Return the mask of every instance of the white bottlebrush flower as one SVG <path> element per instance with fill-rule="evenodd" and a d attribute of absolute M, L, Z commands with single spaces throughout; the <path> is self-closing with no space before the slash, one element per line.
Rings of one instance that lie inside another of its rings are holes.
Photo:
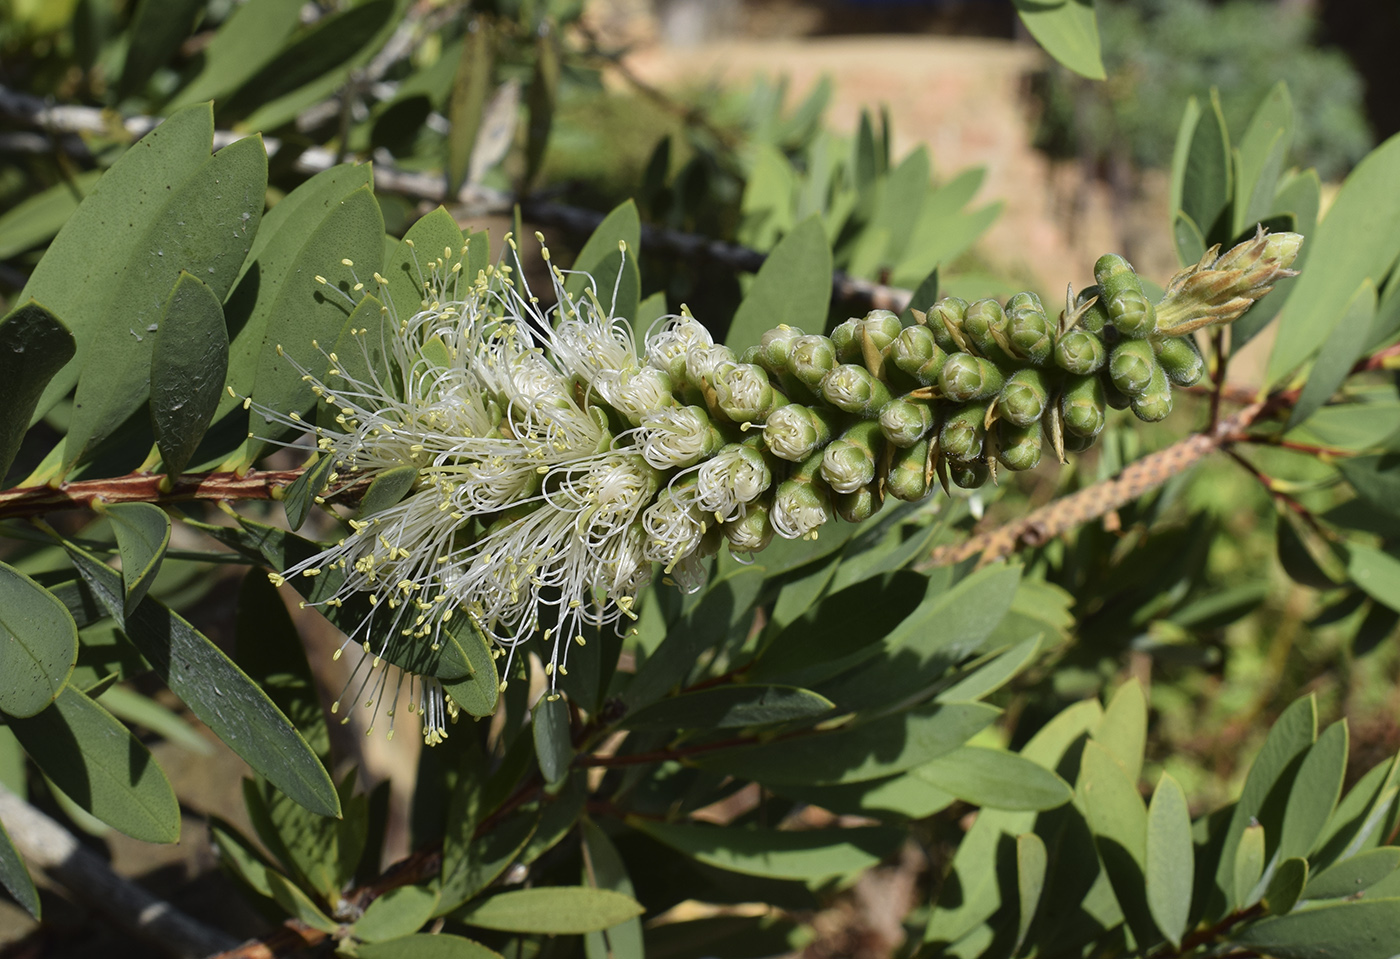
<path fill-rule="evenodd" d="M 732 519 L 743 506 L 757 499 L 772 484 L 772 475 L 762 453 L 754 447 L 746 444 L 728 444 L 698 467 L 697 504 L 721 523 Z"/>
<path fill-rule="evenodd" d="M 654 468 L 689 467 L 715 452 L 723 442 L 703 408 L 695 406 L 656 409 L 642 418 L 642 427 L 638 432 L 638 442 L 644 457 Z"/>
<path fill-rule="evenodd" d="M 592 291 L 577 299 L 565 293 L 562 272 L 552 270 L 556 306 L 541 308 L 517 271 L 502 265 L 465 278 L 465 248 L 417 264 L 427 295 L 422 309 L 403 316 L 388 299 L 388 282 L 375 275 L 386 303 L 381 330 L 360 329 L 351 340 L 352 358 L 325 352 L 328 373 L 298 367 L 321 401 L 337 411 L 335 424 L 314 427 L 320 453 L 336 460 L 328 496 L 402 466 L 418 470 L 412 488 L 399 503 L 358 521 L 343 540 L 274 577 L 275 581 L 336 571 L 341 585 L 318 603 L 335 607 L 355 594 L 368 593 L 373 610 L 347 637 L 370 654 L 353 699 L 373 705 L 395 698 L 380 662 L 390 638 L 438 646 L 454 617 L 465 617 L 511 660 L 517 646 L 540 632 L 550 643 L 546 672 L 565 674 L 568 648 L 591 627 L 608 627 L 627 617 L 656 560 L 692 579 L 705 528 L 692 493 L 680 518 L 665 520 L 656 495 L 667 485 L 663 470 L 683 465 L 685 438 L 654 424 L 614 433 L 611 409 L 636 425 L 676 411 L 669 375 L 655 365 L 641 365 L 629 324 L 608 314 Z M 441 739 L 456 710 L 437 680 L 414 678 L 410 694 L 429 743 Z M 648 358 L 678 347 L 709 349 L 709 335 L 691 318 L 672 318 L 646 346 Z M 310 424 L 299 415 L 260 408 L 272 421 L 305 430 Z M 700 433 L 698 455 L 718 447 L 707 418 Z M 369 358 L 383 352 L 379 369 Z"/>

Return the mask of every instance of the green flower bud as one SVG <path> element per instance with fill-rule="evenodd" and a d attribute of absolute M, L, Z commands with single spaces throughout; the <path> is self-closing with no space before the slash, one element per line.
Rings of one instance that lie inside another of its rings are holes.
<path fill-rule="evenodd" d="M 1049 358 L 1053 349 L 1052 327 L 1039 297 L 1034 292 L 1023 292 L 1015 295 L 1007 302 L 1007 336 L 1013 353 L 1025 361 L 1037 366 L 1044 364 Z"/>
<path fill-rule="evenodd" d="M 713 426 L 706 410 L 698 406 L 683 406 L 655 410 L 643 416 L 639 443 L 643 457 L 653 468 L 662 469 L 691 466 L 713 455 L 725 444 L 718 430 Z"/>
<path fill-rule="evenodd" d="M 820 394 L 821 381 L 837 366 L 837 356 L 835 346 L 828 337 L 817 335 L 803 335 L 795 339 L 791 344 L 789 358 L 789 369 L 796 379 L 816 394 Z"/>
<path fill-rule="evenodd" d="M 997 436 L 999 449 L 998 460 L 1010 469 L 1018 471 L 1033 469 L 1041 459 L 1042 431 L 1039 423 L 1024 427 L 1015 425 L 1003 420 L 998 425 Z"/>
<path fill-rule="evenodd" d="M 1124 340 L 1114 349 L 1108 367 L 1111 380 L 1119 391 L 1130 398 L 1139 395 L 1148 388 L 1154 371 L 1160 367 L 1150 343 L 1145 340 Z"/>
<path fill-rule="evenodd" d="M 771 374 L 787 368 L 792 347 L 794 340 L 806 334 L 799 328 L 782 324 L 763 333 L 758 346 L 758 357 L 750 362 L 757 362 Z"/>
<path fill-rule="evenodd" d="M 1084 436 L 1072 433 L 1066 432 L 1063 438 L 1063 446 L 1066 452 L 1082 452 L 1089 449 L 1096 443 L 1097 435 Z"/>
<path fill-rule="evenodd" d="M 968 309 L 968 302 L 956 297 L 945 297 L 932 306 L 928 313 L 928 327 L 933 334 L 937 345 L 946 353 L 966 351 L 967 347 L 963 331 L 963 322 Z"/>
<path fill-rule="evenodd" d="M 976 489 L 984 485 L 990 477 L 990 468 L 984 459 L 976 459 L 969 461 L 949 460 L 947 465 L 949 477 L 955 486 L 966 489 Z"/>
<path fill-rule="evenodd" d="M 948 354 L 938 346 L 935 335 L 928 326 L 912 326 L 904 329 L 891 345 L 890 354 L 896 368 L 910 377 L 920 386 L 930 386 L 935 383 Z"/>
<path fill-rule="evenodd" d="M 853 317 L 844 321 L 832 330 L 830 337 L 835 348 L 837 359 L 842 363 L 852 364 L 860 362 L 862 358 L 858 327 L 859 319 Z"/>
<path fill-rule="evenodd" d="M 831 405 L 846 412 L 864 416 L 873 415 L 891 400 L 888 388 L 865 367 L 852 364 L 842 364 L 830 372 L 821 382 L 821 395 Z"/>
<path fill-rule="evenodd" d="M 1162 366 L 1159 362 L 1154 368 L 1152 378 L 1146 390 L 1137 396 L 1133 397 L 1131 402 L 1133 411 L 1141 420 L 1148 422 L 1157 422 L 1165 418 L 1172 410 L 1172 394 L 1171 385 Z"/>
<path fill-rule="evenodd" d="M 1179 337 L 1165 337 L 1155 344 L 1159 361 L 1162 365 L 1169 380 L 1176 385 L 1190 386 L 1198 382 L 1204 371 L 1204 360 L 1190 335 Z"/>
<path fill-rule="evenodd" d="M 770 384 L 766 370 L 754 364 L 721 364 L 714 372 L 712 381 L 718 409 L 734 423 L 748 423 L 765 419 L 774 404 L 775 394 Z"/>
<path fill-rule="evenodd" d="M 1131 399 L 1119 390 L 1109 377 L 1100 375 L 1100 379 L 1106 401 L 1109 407 L 1116 410 L 1128 409 L 1131 404 Z"/>
<path fill-rule="evenodd" d="M 988 398 L 1000 391 L 1005 381 L 1000 369 L 991 361 L 965 353 L 956 353 L 948 358 L 939 374 L 939 387 L 944 397 L 954 402 L 966 402 Z"/>
<path fill-rule="evenodd" d="M 1027 368 L 1016 371 L 1008 378 L 999 395 L 998 410 L 1003 418 L 1018 426 L 1029 426 L 1039 421 L 1048 403 L 1049 389 L 1044 373 L 1035 369 Z"/>
<path fill-rule="evenodd" d="M 766 420 L 763 435 L 764 442 L 774 455 L 791 462 L 802 462 L 830 442 L 832 431 L 829 415 L 800 404 L 790 404 L 773 411 Z"/>
<path fill-rule="evenodd" d="M 1162 301 L 1158 308 L 1158 331 L 1171 336 L 1179 336 L 1210 324 L 1224 325 L 1234 321 L 1259 299 L 1269 292 L 1279 279 L 1297 275 L 1291 268 L 1299 252 L 1304 237 L 1295 233 L 1268 234 L 1260 227 L 1255 236 L 1217 257 L 1219 246 L 1211 247 L 1198 263 L 1181 271 L 1169 281 Z"/>
<path fill-rule="evenodd" d="M 1100 334 L 1110 319 L 1098 285 L 1091 285 L 1083 290 L 1077 295 L 1074 316 L 1070 319 L 1077 321 L 1078 326 L 1094 334 Z"/>
<path fill-rule="evenodd" d="M 1087 375 L 1095 372 L 1103 366 L 1107 352 L 1102 340 L 1095 334 L 1084 329 L 1073 329 L 1061 336 L 1056 343 L 1054 353 L 1055 363 L 1061 368 L 1075 375 Z"/>
<path fill-rule="evenodd" d="M 927 469 L 927 462 L 929 446 L 928 441 L 920 441 L 912 446 L 898 451 L 893 458 L 887 479 L 886 490 L 895 497 L 908 502 L 915 502 L 924 498 L 929 492 Z"/>
<path fill-rule="evenodd" d="M 871 486 L 866 486 L 848 493 L 838 493 L 835 498 L 835 507 L 838 515 L 847 522 L 856 523 L 862 522 L 875 514 L 882 504 L 876 490 Z"/>
<path fill-rule="evenodd" d="M 1103 429 L 1106 420 L 1104 384 L 1101 378 L 1096 376 L 1086 376 L 1073 379 L 1066 387 L 1061 399 L 1061 410 L 1066 444 L 1071 436 L 1094 437 Z"/>
<path fill-rule="evenodd" d="M 982 455 L 988 404 L 983 402 L 971 404 L 956 411 L 945 420 L 939 434 L 940 448 L 944 454 L 950 458 L 960 460 L 974 460 Z"/>
<path fill-rule="evenodd" d="M 728 541 L 732 552 L 741 553 L 752 553 L 764 549 L 771 541 L 774 533 L 769 506 L 761 500 L 744 505 L 738 516 L 723 524 L 722 531 Z"/>
<path fill-rule="evenodd" d="M 1094 269 L 1095 277 L 1110 319 L 1123 335 L 1132 338 L 1145 337 L 1156 329 L 1156 316 L 1152 305 L 1143 292 L 1140 280 L 1126 259 L 1116 254 L 1106 254 L 1097 261 Z"/>
<path fill-rule="evenodd" d="M 898 316 L 889 310 L 878 309 L 871 311 L 857 323 L 858 340 L 860 336 L 868 337 L 875 351 L 884 354 L 902 331 L 903 325 Z"/>
<path fill-rule="evenodd" d="M 881 430 L 890 443 L 899 448 L 910 448 L 925 437 L 932 428 L 935 416 L 932 405 L 929 401 L 903 397 L 892 400 L 880 411 L 879 421 Z"/>
<path fill-rule="evenodd" d="M 877 458 L 875 444 L 880 437 L 878 424 L 866 421 L 853 425 L 839 438 L 828 445 L 823 451 L 819 475 L 838 493 L 849 493 L 871 482 L 875 476 Z"/>
<path fill-rule="evenodd" d="M 785 539 L 815 538 L 818 529 L 832 518 L 833 510 L 829 494 L 824 484 L 807 478 L 791 478 L 779 484 L 774 497 L 774 503 L 770 518 L 776 532 Z M 821 457 L 813 457 L 818 463 Z"/>
<path fill-rule="evenodd" d="M 997 361 L 1010 361 L 1000 342 L 1006 339 L 1007 318 L 1001 306 L 993 299 L 982 299 L 970 305 L 963 322 L 963 330 L 967 337 L 982 355 Z"/>

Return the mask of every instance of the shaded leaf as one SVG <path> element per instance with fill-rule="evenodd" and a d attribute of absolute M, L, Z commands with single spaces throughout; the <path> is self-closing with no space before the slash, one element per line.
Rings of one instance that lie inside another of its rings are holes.
<path fill-rule="evenodd" d="M 1089 741 L 1083 749 L 1078 788 L 1097 849 L 1117 900 L 1135 938 L 1144 943 L 1155 942 L 1159 934 L 1146 895 L 1146 865 L 1148 822 L 1147 810 L 1131 778 L 1116 755 L 1096 741 Z"/>
<path fill-rule="evenodd" d="M 593 289 L 601 305 L 611 316 L 631 319 L 636 315 L 640 299 L 640 274 L 637 260 L 641 245 L 639 215 L 634 201 L 629 199 L 612 210 L 592 233 L 580 251 L 572 267 L 576 272 L 566 275 L 565 291 L 576 300 L 584 296 L 587 289 Z M 625 254 L 620 246 L 625 244 Z"/>
<path fill-rule="evenodd" d="M 418 934 L 390 940 L 362 945 L 357 948 L 356 955 L 361 959 L 501 959 L 500 954 L 473 940 L 450 934 Z"/>
<path fill-rule="evenodd" d="M 1331 959 L 1342 956 L 1348 959 L 1387 959 L 1400 952 L 1400 899 L 1382 899 L 1329 905 L 1264 920 L 1245 927 L 1229 936 L 1230 943 L 1283 959 Z"/>
<path fill-rule="evenodd" d="M 161 508 L 148 503 L 132 502 L 103 506 L 99 509 L 110 521 L 117 543 L 122 565 L 121 575 L 125 592 L 124 613 L 128 616 L 144 598 L 159 571 L 165 552 L 169 545 L 172 525 L 170 518 Z"/>
<path fill-rule="evenodd" d="M 203 66 L 200 72 L 170 103 L 171 109 L 211 99 L 221 99 L 251 77 L 276 56 L 299 23 L 301 3 L 297 0 L 247 0 L 232 11 L 203 50 Z"/>
<path fill-rule="evenodd" d="M 1346 720 L 1341 720 L 1330 725 L 1310 748 L 1299 769 L 1288 798 L 1276 853 L 1279 858 L 1306 857 L 1312 852 L 1327 823 L 1340 796 L 1346 767 L 1349 738 Z"/>
<path fill-rule="evenodd" d="M 1377 296 L 1374 281 L 1367 277 L 1361 284 L 1341 311 L 1341 317 L 1324 343 L 1285 428 L 1290 429 L 1304 422 L 1333 396 L 1350 374 L 1353 366 L 1365 350 L 1376 311 Z"/>
<path fill-rule="evenodd" d="M 1352 541 L 1347 543 L 1348 558 L 1348 572 L 1354 582 L 1376 601 L 1396 611 L 1400 611 L 1400 560 L 1389 553 L 1364 544 Z"/>
<path fill-rule="evenodd" d="M 848 876 L 875 865 L 898 848 L 904 837 L 903 830 L 880 826 L 845 829 L 778 830 L 773 829 L 661 823 L 633 818 L 628 824 L 665 844 L 707 864 L 742 873 L 772 878 L 811 881 Z"/>
<path fill-rule="evenodd" d="M 768 255 L 736 312 L 725 340 L 726 344 L 738 351 L 756 343 L 763 332 L 783 323 L 816 333 L 824 329 L 831 292 L 832 265 L 831 252 L 819 216 L 813 215 L 795 226 Z"/>
<path fill-rule="evenodd" d="M 911 773 L 941 790 L 972 804 L 1008 810 L 1043 810 L 1055 808 L 1069 801 L 1073 792 L 1069 784 L 1052 771 L 1016 753 L 979 747 L 964 746 L 916 768 Z"/>
<path fill-rule="evenodd" d="M 7 259 L 50 240 L 61 228 L 102 175 L 102 170 L 79 172 L 69 180 L 57 184 L 16 204 L 0 217 L 0 259 Z"/>
<path fill-rule="evenodd" d="M 78 653 L 78 631 L 73 619 L 62 602 L 33 580 L 6 564 L 0 562 L 0 712 L 19 718 L 34 716 L 44 710 L 59 696 L 73 671 Z"/>
<path fill-rule="evenodd" d="M 1012 953 L 1018 953 L 1027 936 L 1039 905 L 1046 878 L 1047 856 L 1045 844 L 1036 833 L 1024 833 L 1016 837 L 1017 882 L 1018 896 L 1018 927 L 1015 947 Z"/>
<path fill-rule="evenodd" d="M 1394 873 L 1400 866 L 1400 849 L 1391 845 L 1366 851 L 1337 863 L 1313 876 L 1301 891 L 1304 899 L 1324 899 L 1341 898 L 1358 894 Z"/>
<path fill-rule="evenodd" d="M 412 466 L 403 466 L 386 470 L 377 474 L 370 484 L 360 502 L 358 514 L 361 519 L 397 505 L 410 491 L 419 474 L 417 468 Z"/>
<path fill-rule="evenodd" d="M 1280 915 L 1290 912 L 1297 903 L 1308 881 L 1309 867 L 1306 859 L 1299 857 L 1292 857 L 1282 861 L 1275 870 L 1265 891 L 1263 901 L 1271 914 Z"/>
<path fill-rule="evenodd" d="M 278 873 L 268 870 L 266 875 L 272 898 L 294 918 L 314 929 L 333 934 L 339 930 L 339 924 L 329 917 L 311 900 L 309 896 L 289 880 Z"/>
<path fill-rule="evenodd" d="M 621 856 L 607 835 L 589 819 L 581 823 L 581 837 L 584 860 L 582 883 L 595 888 L 607 889 L 629 897 L 634 896 L 634 888 Z M 643 959 L 645 954 L 641 921 L 638 917 L 633 917 L 605 930 L 586 933 L 584 943 L 587 959 Z"/>
<path fill-rule="evenodd" d="M 0 885 L 37 921 L 41 916 L 41 905 L 36 888 L 21 857 L 12 842 L 2 823 L 0 823 Z"/>
<path fill-rule="evenodd" d="M 372 901 L 351 928 L 352 934 L 358 939 L 368 942 L 378 942 L 406 937 L 418 930 L 435 914 L 439 896 L 433 889 L 408 884 L 389 891 Z"/>
<path fill-rule="evenodd" d="M 745 684 L 714 687 L 667 698 L 627 715 L 623 724 L 633 728 L 692 729 L 722 729 L 791 721 L 817 716 L 832 711 L 832 702 L 817 694 L 794 686 Z"/>
<path fill-rule="evenodd" d="M 205 5 L 201 0 L 139 0 L 127 33 L 131 37 L 122 71 L 115 90 L 116 100 L 122 100 L 142 91 L 147 82 L 160 67 L 166 65 L 192 31 Z"/>
<path fill-rule="evenodd" d="M 149 697 L 122 686 L 112 686 L 100 692 L 85 691 L 116 717 L 127 723 L 140 726 L 172 743 L 179 745 L 199 755 L 209 755 L 213 753 L 212 746 L 186 720 Z"/>
<path fill-rule="evenodd" d="M 545 887 L 501 893 L 458 912 L 455 916 L 468 925 L 511 932 L 551 935 L 579 934 L 609 928 L 641 914 L 644 909 L 632 898 L 610 890 L 575 887 Z"/>
<path fill-rule="evenodd" d="M 547 694 L 535 706 L 532 717 L 532 730 L 538 763 L 546 782 L 552 784 L 559 782 L 567 775 L 573 756 L 573 748 L 570 736 L 569 705 L 561 696 Z"/>
<path fill-rule="evenodd" d="M 76 348 L 74 338 L 59 319 L 32 298 L 0 319 L 0 408 L 6 412 L 0 424 L 0 484 L 4 478 L 20 448 L 24 435 L 49 382 L 73 358 Z"/>
<path fill-rule="evenodd" d="M 449 101 L 447 115 L 449 123 L 447 165 L 448 195 L 455 196 L 469 175 L 472 156 L 485 111 L 487 99 L 492 89 L 492 71 L 495 40 L 493 22 L 490 18 L 477 16 L 466 22 L 467 32 Z"/>
<path fill-rule="evenodd" d="M 224 394 L 229 355 L 228 332 L 220 300 L 204 282 L 183 270 L 166 302 L 154 338 L 150 370 L 150 408 L 155 437 L 167 473 L 173 477 L 182 473 L 204 437 Z"/>
<path fill-rule="evenodd" d="M 302 646 L 301 639 L 279 592 L 260 570 L 250 570 L 244 578 L 239 591 L 235 622 L 236 661 L 241 669 L 266 692 L 272 701 L 287 717 L 315 753 L 329 764 L 330 743 L 328 726 L 317 691 L 317 686 Z"/>
<path fill-rule="evenodd" d="M 210 815 L 209 820 L 210 839 L 222 865 L 250 888 L 268 898 L 272 897 L 271 886 L 267 879 L 267 872 L 272 866 L 261 853 L 230 824 L 221 818 Z"/>

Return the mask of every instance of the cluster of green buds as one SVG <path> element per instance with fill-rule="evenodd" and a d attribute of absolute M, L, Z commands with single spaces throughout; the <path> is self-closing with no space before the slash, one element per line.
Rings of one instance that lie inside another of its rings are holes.
<path fill-rule="evenodd" d="M 1088 446 L 1104 427 L 1107 406 L 1130 407 L 1142 420 L 1160 420 L 1171 410 L 1172 386 L 1196 382 L 1205 366 L 1190 331 L 1232 319 L 1289 271 L 1302 237 L 1263 235 L 1181 273 L 1155 305 L 1124 258 L 1105 255 L 1096 266 L 1096 281 L 1053 319 L 1033 292 L 969 303 L 950 297 L 912 313 L 910 324 L 881 309 L 839 324 L 828 337 L 780 325 L 741 355 L 715 341 L 688 313 L 659 321 L 639 344 L 630 324 L 603 306 L 594 289 L 574 298 L 557 268 L 552 271 L 555 305 L 542 307 L 518 271 L 504 264 L 464 277 L 465 247 L 421 263 L 424 296 L 420 304 L 374 303 L 374 322 L 360 327 L 360 308 L 323 371 L 293 363 L 334 415 L 316 419 L 317 450 L 330 461 L 329 494 L 358 482 L 392 482 L 402 500 L 355 520 L 347 537 L 277 576 L 326 576 L 321 606 L 367 592 L 372 611 L 348 638 L 378 656 L 386 635 L 437 643 L 465 619 L 507 656 L 540 632 L 554 641 L 545 672 L 566 674 L 570 642 L 629 615 L 655 564 L 684 587 L 700 585 L 708 558 L 725 542 L 736 554 L 760 551 L 775 537 L 810 538 L 835 517 L 856 523 L 876 513 L 887 497 L 916 502 L 942 484 L 977 488 L 1002 468 L 1032 469 L 1048 442 L 1057 457 Z M 441 684 L 423 681 L 429 741 L 443 734 Z M 298 414 L 261 409 L 272 422 L 304 430 L 310 423 Z"/>

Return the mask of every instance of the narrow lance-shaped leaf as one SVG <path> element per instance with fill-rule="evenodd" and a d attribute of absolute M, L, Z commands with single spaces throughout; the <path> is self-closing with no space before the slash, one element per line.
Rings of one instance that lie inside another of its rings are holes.
<path fill-rule="evenodd" d="M 542 887 L 498 894 L 458 913 L 461 921 L 477 927 L 530 934 L 553 935 L 580 934 L 612 927 L 643 912 L 642 906 L 629 896 L 609 890 L 580 887 Z"/>
<path fill-rule="evenodd" d="M 49 708 L 28 719 L 10 718 L 9 725 L 35 764 L 77 805 L 101 821 L 134 838 L 150 842 L 176 842 L 180 833 L 180 808 L 169 782 L 144 745 L 110 714 L 82 692 L 68 686 Z"/>
<path fill-rule="evenodd" d="M 1017 883 L 1019 905 L 1017 938 L 1013 953 L 1019 953 L 1033 922 L 1044 889 L 1047 865 L 1047 853 L 1044 841 L 1034 833 L 1024 833 L 1016 837 Z"/>
<path fill-rule="evenodd" d="M 62 543 L 80 574 L 168 686 L 210 729 L 255 769 L 294 800 L 320 815 L 340 816 L 340 802 L 333 782 L 311 748 L 266 694 L 218 648 L 180 616 L 149 596 L 126 616 L 120 574 L 69 542 Z"/>
<path fill-rule="evenodd" d="M 0 823 L 0 885 L 37 921 L 41 916 L 41 905 L 36 888 L 20 855 L 14 846 L 2 823 Z"/>
<path fill-rule="evenodd" d="M 1190 815 L 1185 793 L 1175 779 L 1164 773 L 1158 782 L 1148 809 L 1146 857 L 1146 895 L 1151 914 L 1158 927 L 1174 947 L 1179 947 L 1188 923 L 1192 896 L 1195 867 Z"/>
<path fill-rule="evenodd" d="M 33 716 L 48 707 L 60 693 L 72 672 L 78 655 L 78 634 L 75 622 L 62 602 L 33 580 L 6 564 L 0 562 L 0 712 L 19 718 Z"/>
<path fill-rule="evenodd" d="M 182 271 L 165 305 L 154 336 L 150 372 L 150 409 L 156 440 L 167 473 L 173 477 L 182 473 L 197 449 L 221 401 L 228 369 L 229 339 L 222 304 L 213 291 L 199 278 Z"/>
<path fill-rule="evenodd" d="M 591 887 L 611 890 L 626 896 L 634 896 L 634 887 L 621 856 L 607 835 L 593 822 L 585 819 L 580 826 L 583 855 L 583 882 Z M 640 918 L 634 917 L 605 930 L 586 933 L 584 942 L 587 959 L 643 959 L 645 952 Z"/>
<path fill-rule="evenodd" d="M 48 383 L 74 356 L 76 345 L 73 337 L 63 323 L 43 306 L 31 299 L 0 319 L 0 409 L 4 415 L 0 419 L 0 483 L 4 478 L 19 450 L 23 438 Z"/>
<path fill-rule="evenodd" d="M 108 517 L 117 541 L 119 555 L 122 561 L 122 578 L 125 592 L 124 613 L 128 616 L 144 598 L 159 571 L 171 534 L 171 519 L 163 510 L 149 503 L 131 502 L 101 507 L 100 511 Z"/>
<path fill-rule="evenodd" d="M 494 37 L 492 22 L 489 17 L 475 17 L 467 23 L 467 35 L 449 103 L 448 116 L 450 127 L 447 162 L 448 195 L 454 197 L 466 179 L 491 86 Z"/>

